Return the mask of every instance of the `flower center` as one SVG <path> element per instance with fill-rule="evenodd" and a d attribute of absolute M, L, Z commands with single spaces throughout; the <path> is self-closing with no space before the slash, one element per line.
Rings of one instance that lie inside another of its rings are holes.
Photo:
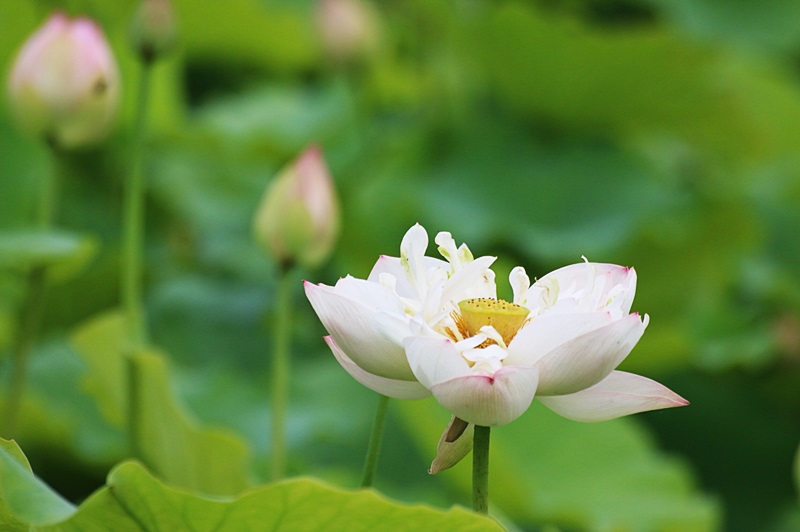
<path fill-rule="evenodd" d="M 490 326 L 498 332 L 507 346 L 525 322 L 530 312 L 528 308 L 502 300 L 486 298 L 473 298 L 459 302 L 460 317 L 456 320 L 459 330 L 464 337 L 472 337 L 480 332 L 481 327 Z"/>

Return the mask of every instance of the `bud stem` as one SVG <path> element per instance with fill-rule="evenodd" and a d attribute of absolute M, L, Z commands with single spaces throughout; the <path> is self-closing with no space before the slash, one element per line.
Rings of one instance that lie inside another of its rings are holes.
<path fill-rule="evenodd" d="M 34 266 L 28 274 L 25 300 L 20 311 L 20 321 L 12 352 L 11 363 L 10 384 L 3 423 L 3 436 L 9 439 L 15 437 L 16 423 L 24 392 L 27 374 L 29 356 L 40 327 L 44 306 L 44 292 L 45 268 L 40 266 Z"/>
<path fill-rule="evenodd" d="M 272 425 L 272 445 L 271 476 L 272 480 L 278 480 L 286 476 L 286 421 L 289 398 L 290 368 L 291 319 L 292 305 L 293 267 L 286 265 L 280 265 L 278 269 L 278 290 L 275 302 L 276 317 L 275 321 L 273 354 L 271 375 Z"/>
<path fill-rule="evenodd" d="M 142 61 L 138 84 L 136 113 L 131 142 L 131 159 L 130 172 L 125 183 L 124 198 L 121 277 L 120 282 L 120 299 L 126 317 L 128 330 L 128 348 L 124 354 L 127 358 L 127 432 L 129 451 L 134 458 L 142 459 L 139 438 L 139 382 L 134 355 L 147 343 L 147 333 L 142 300 L 142 291 L 144 216 L 144 192 L 143 159 L 150 86 L 151 65 Z"/>
<path fill-rule="evenodd" d="M 490 427 L 476 425 L 474 428 L 473 451 L 473 508 L 475 512 L 483 514 L 488 514 L 488 492 L 489 458 Z"/>
<path fill-rule="evenodd" d="M 13 438 L 16 430 L 17 420 L 26 386 L 29 358 L 39 332 L 44 312 L 46 271 L 45 266 L 33 266 L 26 276 L 25 298 L 19 313 L 19 325 L 14 341 L 11 357 L 8 395 L 6 401 L 2 430 L 3 437 Z M 52 226 L 56 211 L 58 182 L 67 165 L 64 152 L 51 145 L 51 151 L 53 163 L 51 171 L 40 184 L 39 202 L 37 210 L 37 223 L 40 229 L 46 230 Z"/>
<path fill-rule="evenodd" d="M 382 395 L 378 395 L 378 401 L 364 464 L 361 485 L 362 489 L 372 486 L 382 443 L 389 397 Z"/>
<path fill-rule="evenodd" d="M 144 218 L 144 178 L 142 169 L 146 120 L 148 107 L 151 66 L 142 62 L 137 98 L 137 109 L 132 141 L 132 153 L 131 170 L 127 180 L 124 195 L 123 242 L 123 255 L 121 275 L 121 300 L 130 328 L 131 340 L 134 347 L 141 347 L 146 341 L 147 335 L 142 304 L 142 277 Z"/>

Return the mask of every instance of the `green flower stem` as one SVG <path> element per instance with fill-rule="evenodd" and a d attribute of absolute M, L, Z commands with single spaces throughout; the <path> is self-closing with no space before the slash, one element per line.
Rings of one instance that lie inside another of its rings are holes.
<path fill-rule="evenodd" d="M 389 401 L 389 397 L 383 395 L 379 395 L 378 401 L 369 442 L 362 475 L 361 487 L 366 488 L 372 486 L 376 470 L 382 442 L 386 418 L 387 409 Z"/>
<path fill-rule="evenodd" d="M 129 353 L 125 358 L 126 373 L 128 394 L 127 411 L 127 423 L 129 450 L 132 457 L 143 460 L 143 454 L 141 444 L 142 440 L 139 403 L 140 392 L 142 383 L 142 377 L 139 362 L 139 360 L 134 353 Z"/>
<path fill-rule="evenodd" d="M 475 512 L 483 514 L 488 514 L 488 492 L 489 458 L 490 427 L 480 426 L 476 425 L 474 428 L 473 451 L 473 508 Z"/>
<path fill-rule="evenodd" d="M 289 398 L 291 324 L 293 275 L 291 265 L 280 265 L 278 276 L 278 288 L 275 304 L 276 313 L 271 377 L 272 427 L 271 433 L 272 439 L 271 480 L 279 480 L 286 475 L 287 452 L 286 447 L 286 421 Z"/>
<path fill-rule="evenodd" d="M 135 347 L 140 347 L 147 342 L 147 334 L 142 301 L 143 242 L 144 234 L 144 188 L 143 159 L 144 143 L 150 88 L 151 64 L 143 61 L 138 88 L 136 117 L 133 132 L 131 170 L 127 180 L 124 195 L 123 232 L 123 256 L 121 272 L 121 302 L 127 318 L 132 342 Z"/>
<path fill-rule="evenodd" d="M 26 275 L 25 297 L 19 315 L 19 326 L 12 348 L 9 387 L 2 428 L 4 436 L 12 438 L 16 430 L 17 420 L 26 385 L 30 354 L 37 338 L 43 317 L 46 275 L 46 268 L 42 266 L 34 266 Z M 65 154 L 56 147 L 51 145 L 53 169 L 45 178 L 40 187 L 37 217 L 37 225 L 45 231 L 51 227 L 55 217 L 60 176 L 66 170 Z"/>
<path fill-rule="evenodd" d="M 3 436 L 9 438 L 13 437 L 16 429 L 17 419 L 26 385 L 29 356 L 36 339 L 41 324 L 44 304 L 45 267 L 38 266 L 33 268 L 27 275 L 27 292 L 20 314 L 20 321 L 12 352 L 9 390 L 6 405 L 5 417 L 3 423 Z"/>
<path fill-rule="evenodd" d="M 147 331 L 143 308 L 142 285 L 144 234 L 144 189 L 143 158 L 152 65 L 148 62 L 142 62 L 137 91 L 137 101 L 136 114 L 131 143 L 131 164 L 124 191 L 121 280 L 120 278 L 120 299 L 126 317 L 129 337 L 126 355 L 127 387 L 127 433 L 131 456 L 141 459 L 138 431 L 139 408 L 138 399 L 138 379 L 135 357 L 136 352 L 147 343 Z"/>

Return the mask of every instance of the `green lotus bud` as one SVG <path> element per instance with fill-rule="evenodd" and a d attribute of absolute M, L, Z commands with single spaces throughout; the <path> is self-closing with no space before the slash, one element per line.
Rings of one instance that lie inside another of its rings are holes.
<path fill-rule="evenodd" d="M 62 13 L 56 13 L 26 41 L 14 62 L 9 80 L 9 93 L 12 111 L 24 129 L 62 148 L 78 147 L 104 139 L 116 119 L 119 104 L 121 84 L 116 62 L 101 29 L 91 20 L 84 18 L 70 19 Z"/>
<path fill-rule="evenodd" d="M 177 39 L 176 21 L 173 8 L 169 0 L 142 0 L 133 16 L 130 31 L 132 45 L 142 60 L 149 63 L 169 52 L 174 46 Z"/>
<path fill-rule="evenodd" d="M 267 188 L 254 219 L 254 233 L 260 245 L 284 265 L 297 263 L 307 267 L 315 267 L 322 263 L 332 252 L 339 230 L 339 211 L 338 202 L 331 178 L 320 149 L 313 146 L 304 151 L 297 159 L 284 168 Z"/>

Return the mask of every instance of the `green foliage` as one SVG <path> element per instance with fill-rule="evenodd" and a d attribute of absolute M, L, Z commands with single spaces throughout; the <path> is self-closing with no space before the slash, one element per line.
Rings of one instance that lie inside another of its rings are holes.
<path fill-rule="evenodd" d="M 246 444 L 234 435 L 219 431 L 199 428 L 188 417 L 176 402 L 171 388 L 164 356 L 155 350 L 125 351 L 127 334 L 124 317 L 116 313 L 110 313 L 92 320 L 75 333 L 74 341 L 88 368 L 86 386 L 111 423 L 118 425 L 129 422 L 128 398 L 136 402 L 134 445 L 139 458 L 168 482 L 212 495 L 230 495 L 239 493 L 249 485 L 248 478 L 249 454 Z"/>
<path fill-rule="evenodd" d="M 96 252 L 96 242 L 94 238 L 61 230 L 43 230 L 19 229 L 0 232 L 0 268 L 8 268 L 23 272 L 36 268 L 47 268 L 48 275 L 56 279 L 67 279 L 77 273 L 89 262 Z"/>
<path fill-rule="evenodd" d="M 16 443 L 3 440 L 0 450 L 0 523 L 8 532 L 28 530 L 46 531 L 143 530 L 214 530 L 223 531 L 254 530 L 396 530 L 400 528 L 455 527 L 460 530 L 477 531 L 503 530 L 495 521 L 458 508 L 443 511 L 420 505 L 405 506 L 392 502 L 370 490 L 351 492 L 336 489 L 311 479 L 296 479 L 254 489 L 235 499 L 225 500 L 203 498 L 186 491 L 164 485 L 137 462 L 125 462 L 110 472 L 106 486 L 95 493 L 77 508 L 62 499 L 32 473 L 24 456 Z"/>
<path fill-rule="evenodd" d="M 799 445 L 797 453 L 794 460 L 794 478 L 795 484 L 798 494 L 798 499 L 800 499 L 800 447 Z"/>
<path fill-rule="evenodd" d="M 64 520 L 74 512 L 74 507 L 34 476 L 25 455 L 13 441 L 0 440 L 0 523 L 4 530 L 26 530 L 31 525 L 40 525 Z"/>

